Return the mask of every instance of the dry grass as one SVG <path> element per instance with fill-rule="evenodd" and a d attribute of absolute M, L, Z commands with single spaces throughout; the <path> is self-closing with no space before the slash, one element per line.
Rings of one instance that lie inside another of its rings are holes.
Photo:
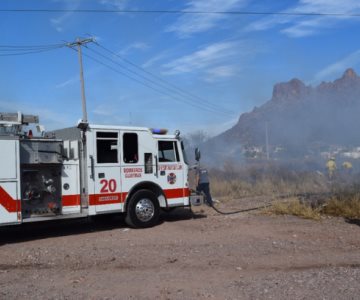
<path fill-rule="evenodd" d="M 308 204 L 303 203 L 298 199 L 294 198 L 289 201 L 285 202 L 276 202 L 269 208 L 263 212 L 268 214 L 285 215 L 293 215 L 308 219 L 320 220 L 322 216 L 328 216 L 341 217 L 349 219 L 360 219 L 360 194 L 344 193 L 346 194 L 338 194 L 335 196 L 333 196 L 329 199 L 322 205 L 317 207 L 313 207 Z"/>
<path fill-rule="evenodd" d="M 322 213 L 328 215 L 335 216 L 339 216 L 351 219 L 360 219 L 360 194 L 355 194 L 349 197 L 340 196 L 332 197 L 326 204 L 322 210 Z"/>
<path fill-rule="evenodd" d="M 264 213 L 268 214 L 287 215 L 292 215 L 307 219 L 320 220 L 321 218 L 321 210 L 320 208 L 316 209 L 313 208 L 300 202 L 297 198 L 293 198 L 286 202 L 276 202 L 270 207 L 265 210 Z"/>
<path fill-rule="evenodd" d="M 337 216 L 352 219 L 360 219 L 360 185 L 353 184 L 360 181 L 359 176 L 353 176 L 352 181 L 345 180 L 330 181 L 321 172 L 315 171 L 297 171 L 287 167 L 276 165 L 261 165 L 248 167 L 238 168 L 231 164 L 227 164 L 223 169 L 210 169 L 211 181 L 211 191 L 214 197 L 224 201 L 246 197 L 261 196 L 266 196 L 272 199 L 279 198 L 279 195 L 294 195 L 294 198 L 283 201 L 276 202 L 273 206 L 264 212 L 271 214 L 293 215 L 308 219 L 320 220 L 322 216 Z M 297 199 L 295 195 L 309 194 L 310 198 L 305 201 Z"/>
<path fill-rule="evenodd" d="M 276 166 L 258 167 L 249 167 L 241 169 L 230 168 L 223 170 L 214 169 L 210 170 L 211 180 L 211 192 L 215 197 L 225 199 L 235 199 L 244 197 L 259 196 L 270 196 L 282 194 L 295 194 L 307 192 L 323 192 L 328 190 L 327 181 L 326 177 L 318 172 L 297 172 Z"/>

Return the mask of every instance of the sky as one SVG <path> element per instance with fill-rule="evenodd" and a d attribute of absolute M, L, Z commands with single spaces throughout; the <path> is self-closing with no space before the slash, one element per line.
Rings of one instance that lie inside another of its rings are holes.
<path fill-rule="evenodd" d="M 66 46 L 48 51 L 25 54 L 17 48 L 7 48 L 3 46 L 33 46 L 71 43 L 77 39 L 93 37 L 96 43 L 90 43 L 83 47 L 83 61 L 88 118 L 90 123 L 168 128 L 171 133 L 177 129 L 186 134 L 201 130 L 207 132 L 210 136 L 218 134 L 234 125 L 241 114 L 247 112 L 271 99 L 273 84 L 299 78 L 307 84 L 315 86 L 323 81 L 331 81 L 341 76 L 346 68 L 352 67 L 360 73 L 360 17 L 350 17 L 345 14 L 360 14 L 360 2 L 356 0 L 295 0 L 289 1 L 251 0 L 49 0 L 0 0 L 0 9 L 0 112 L 17 112 L 39 115 L 41 123 L 49 130 L 73 126 L 82 118 L 78 55 L 74 49 Z M 232 12 L 237 11 L 296 13 L 340 13 L 346 16 L 310 16 L 276 15 L 148 13 L 82 13 L 71 11 L 80 9 L 111 10 Z M 1 11 L 10 9 L 32 9 L 71 10 L 59 12 L 17 12 Z"/>

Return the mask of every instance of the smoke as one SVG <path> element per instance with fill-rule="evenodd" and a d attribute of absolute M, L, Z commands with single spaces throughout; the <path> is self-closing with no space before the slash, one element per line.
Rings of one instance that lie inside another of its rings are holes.
<path fill-rule="evenodd" d="M 275 85 L 272 99 L 249 113 L 242 114 L 237 125 L 215 137 L 202 141 L 198 145 L 202 151 L 203 161 L 212 166 L 219 166 L 228 161 L 238 164 L 242 164 L 257 161 L 266 161 L 269 155 L 270 160 L 290 163 L 299 168 L 324 170 L 324 161 L 331 156 L 336 156 L 339 162 L 350 160 L 353 164 L 357 165 L 356 155 L 345 156 L 345 153 L 353 153 L 360 145 L 360 79 L 353 70 L 348 69 L 341 78 L 329 83 L 323 83 L 316 87 L 306 86 L 300 80 L 294 79 L 288 82 Z"/>

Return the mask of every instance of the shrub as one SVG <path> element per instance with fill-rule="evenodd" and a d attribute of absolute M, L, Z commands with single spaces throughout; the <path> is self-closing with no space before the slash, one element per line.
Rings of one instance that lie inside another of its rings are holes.
<path fill-rule="evenodd" d="M 360 194 L 354 194 L 352 195 L 343 195 L 333 196 L 326 204 L 322 210 L 322 213 L 333 216 L 339 216 L 351 219 L 360 219 Z"/>
<path fill-rule="evenodd" d="M 332 196 L 328 199 L 322 204 L 316 207 L 313 207 L 310 205 L 302 202 L 297 199 L 292 199 L 286 202 L 282 201 L 275 202 L 272 206 L 264 212 L 270 214 L 287 215 L 293 215 L 308 219 L 312 219 L 319 220 L 323 214 L 323 216 L 329 216 L 342 217 L 350 219 L 360 219 L 360 194 L 356 193 L 355 194 L 347 193 L 342 194 L 337 194 Z"/>
<path fill-rule="evenodd" d="M 307 205 L 300 202 L 297 198 L 292 198 L 294 199 L 290 199 L 290 201 L 286 202 L 276 202 L 270 207 L 265 210 L 265 213 L 281 215 L 292 215 L 308 219 L 320 220 L 321 216 L 319 207 L 318 209 L 314 209 Z"/>
<path fill-rule="evenodd" d="M 234 199 L 243 197 L 264 195 L 271 196 L 281 194 L 294 194 L 308 192 L 323 192 L 329 189 L 326 177 L 319 172 L 301 171 L 290 170 L 286 167 L 273 164 L 263 164 L 240 167 L 237 168 L 227 163 L 223 169 L 210 169 L 211 185 L 211 190 L 215 197 L 222 197 L 227 199 L 232 198 Z"/>

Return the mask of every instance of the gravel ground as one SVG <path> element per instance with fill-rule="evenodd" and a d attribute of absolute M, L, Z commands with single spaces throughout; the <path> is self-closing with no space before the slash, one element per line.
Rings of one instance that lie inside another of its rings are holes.
<path fill-rule="evenodd" d="M 314 221 L 288 216 L 268 216 L 253 212 L 222 216 L 207 207 L 196 207 L 193 214 L 187 209 L 178 209 L 163 215 L 161 224 L 153 228 L 137 230 L 127 228 L 122 218 L 107 216 L 92 221 L 84 220 L 60 222 L 50 222 L 0 229 L 0 299 L 26 298 L 31 299 L 221 299 L 360 299 L 360 222 L 335 218 Z M 247 208 L 257 203 L 242 201 L 232 201 L 218 206 L 224 210 Z"/>

